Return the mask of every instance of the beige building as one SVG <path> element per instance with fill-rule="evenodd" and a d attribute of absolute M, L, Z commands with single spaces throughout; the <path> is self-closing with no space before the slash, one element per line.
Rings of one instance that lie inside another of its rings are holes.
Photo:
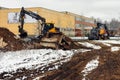
<path fill-rule="evenodd" d="M 27 11 L 29 11 L 29 10 L 38 14 L 46 19 L 46 22 L 50 23 L 54 23 L 55 26 L 60 28 L 60 30 L 64 32 L 67 35 L 74 36 L 75 34 L 74 30 L 75 28 L 75 23 L 74 19 L 75 20 L 73 16 L 66 14 L 64 14 L 60 12 L 47 9 L 39 7 L 35 7 L 37 8 L 26 8 Z M 15 8 L 11 9 L 12 8 L 8 9 L 1 9 L 0 12 L 0 26 L 3 27 L 7 28 L 11 31 L 16 34 L 18 34 L 18 27 L 19 23 L 18 20 L 19 16 L 20 8 Z M 29 16 L 26 15 L 24 28 L 28 33 L 30 35 L 35 35 L 36 33 L 37 25 L 37 21 Z M 70 30 L 69 33 L 65 30 L 68 29 Z"/>
<path fill-rule="evenodd" d="M 45 21 L 49 23 L 54 23 L 55 27 L 61 28 L 60 29 L 65 35 L 70 36 L 84 36 L 93 28 L 91 27 L 95 27 L 94 20 L 93 18 L 90 18 L 76 14 L 68 12 L 60 12 L 39 7 L 34 7 L 36 8 L 25 8 L 25 10 L 29 11 L 29 10 L 38 14 L 42 17 L 43 17 L 47 20 Z M 0 27 L 4 27 L 7 28 L 15 34 L 20 34 L 18 33 L 19 17 L 19 13 L 21 9 L 19 8 L 1 8 L 0 11 Z M 38 28 L 38 24 L 36 20 L 31 17 L 27 15 L 25 17 L 24 31 L 25 29 L 28 33 L 28 35 L 33 35 L 37 34 Z"/>
<path fill-rule="evenodd" d="M 80 15 L 69 12 L 63 12 L 63 13 L 71 15 L 75 17 L 75 36 L 86 36 L 94 26 L 95 28 L 96 26 L 94 21 L 96 20 L 93 18 L 91 18 Z"/>

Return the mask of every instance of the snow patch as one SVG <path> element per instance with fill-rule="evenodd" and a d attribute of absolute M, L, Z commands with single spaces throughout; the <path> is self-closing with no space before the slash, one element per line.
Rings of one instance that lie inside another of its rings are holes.
<path fill-rule="evenodd" d="M 106 43 L 115 44 L 120 44 L 120 40 L 97 40 L 99 41 L 95 41 L 98 42 Z"/>
<path fill-rule="evenodd" d="M 84 46 L 89 47 L 95 49 L 101 49 L 101 47 L 94 44 L 93 44 L 86 42 L 78 42 Z"/>
<path fill-rule="evenodd" d="M 120 47 L 111 47 L 111 51 L 114 52 L 115 51 L 119 51 L 120 49 Z"/>
<path fill-rule="evenodd" d="M 25 50 L 13 52 L 7 52 L 5 53 L 1 52 L 0 55 L 0 73 L 6 72 L 10 72 L 15 71 L 18 69 L 24 68 L 29 69 L 33 69 L 41 67 L 49 64 L 54 62 L 58 60 L 64 59 L 64 58 L 68 60 L 69 59 L 70 59 L 73 54 L 74 54 L 72 50 L 62 51 L 64 50 L 59 50 L 45 49 L 41 49 L 39 50 Z"/>
<path fill-rule="evenodd" d="M 16 72 L 17 69 L 21 69 L 23 68 L 33 70 L 31 69 L 36 69 L 40 67 L 43 67 L 40 69 L 44 69 L 44 68 L 49 66 L 49 64 L 54 63 L 54 66 L 51 68 L 47 70 L 59 69 L 58 68 L 59 66 L 70 59 L 74 53 L 74 51 L 78 51 L 76 50 L 69 50 L 63 51 L 65 50 L 60 50 L 44 49 L 34 49 L 32 50 L 26 50 L 6 52 L 4 53 L 5 52 L 0 52 L 0 73 L 7 72 Z M 83 51 L 85 50 L 81 50 L 81 52 Z M 59 62 L 56 62 L 57 61 Z"/>
<path fill-rule="evenodd" d="M 110 47 L 112 45 L 107 43 L 102 43 L 102 44 L 107 46 Z"/>
<path fill-rule="evenodd" d="M 94 59 L 87 63 L 87 64 L 84 69 L 83 71 L 82 69 L 83 77 L 85 77 L 81 80 L 86 80 L 86 75 L 87 75 L 94 69 L 98 67 L 99 61 L 98 62 L 99 58 L 98 56 L 96 59 Z"/>
<path fill-rule="evenodd" d="M 46 75 L 42 75 L 42 76 L 37 77 L 32 80 L 39 80 Z"/>
<path fill-rule="evenodd" d="M 89 49 L 77 49 L 72 51 L 75 53 L 83 52 L 83 53 L 88 51 L 92 51 Z"/>

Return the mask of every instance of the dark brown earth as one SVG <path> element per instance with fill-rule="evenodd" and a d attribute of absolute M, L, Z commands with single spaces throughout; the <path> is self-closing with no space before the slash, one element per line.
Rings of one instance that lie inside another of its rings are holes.
<path fill-rule="evenodd" d="M 80 55 L 80 53 L 73 56 L 73 58 L 68 62 L 63 65 L 57 70 L 55 70 L 49 74 L 49 71 L 46 76 L 39 80 L 49 80 L 47 79 L 52 80 L 82 80 L 83 78 L 83 74 L 81 72 L 84 68 L 87 63 L 91 60 L 95 58 L 97 56 L 99 56 L 100 60 L 99 60 L 100 62 L 98 68 L 94 69 L 91 73 L 86 76 L 86 80 L 89 80 L 87 79 L 92 80 L 120 80 L 120 53 L 119 55 L 120 51 L 118 52 L 112 52 L 104 50 L 92 50 L 94 51 L 83 53 L 83 54 L 81 53 Z"/>
<path fill-rule="evenodd" d="M 7 42 L 7 46 L 3 47 L 5 48 L 1 50 L 7 51 L 11 51 L 18 50 L 25 49 L 26 45 L 24 42 L 18 39 L 16 39 L 14 34 L 7 29 L 5 28 L 1 28 L 0 26 L 0 37 L 4 39 L 3 40 L 6 44 Z"/>

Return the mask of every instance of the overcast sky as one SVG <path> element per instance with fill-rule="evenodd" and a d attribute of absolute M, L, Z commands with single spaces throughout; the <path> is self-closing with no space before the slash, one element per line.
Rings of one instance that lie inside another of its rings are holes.
<path fill-rule="evenodd" d="M 1 7 L 14 8 L 21 8 L 22 6 L 27 7 L 42 7 L 54 10 L 61 11 L 67 11 L 82 15 L 90 17 L 94 16 L 92 17 L 103 19 L 101 20 L 106 20 L 110 21 L 113 18 L 119 19 L 120 21 L 120 0 L 0 0 L 0 5 Z"/>

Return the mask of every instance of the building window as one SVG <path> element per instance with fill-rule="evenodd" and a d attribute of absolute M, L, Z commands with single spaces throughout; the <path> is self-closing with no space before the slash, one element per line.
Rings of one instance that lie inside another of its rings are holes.
<path fill-rule="evenodd" d="M 76 24 L 76 28 L 77 28 L 81 27 L 81 24 Z"/>
<path fill-rule="evenodd" d="M 90 20 L 86 19 L 85 22 L 92 23 L 94 23 L 94 20 Z"/>
<path fill-rule="evenodd" d="M 79 17 L 76 17 L 76 21 L 81 21 L 83 20 Z"/>

